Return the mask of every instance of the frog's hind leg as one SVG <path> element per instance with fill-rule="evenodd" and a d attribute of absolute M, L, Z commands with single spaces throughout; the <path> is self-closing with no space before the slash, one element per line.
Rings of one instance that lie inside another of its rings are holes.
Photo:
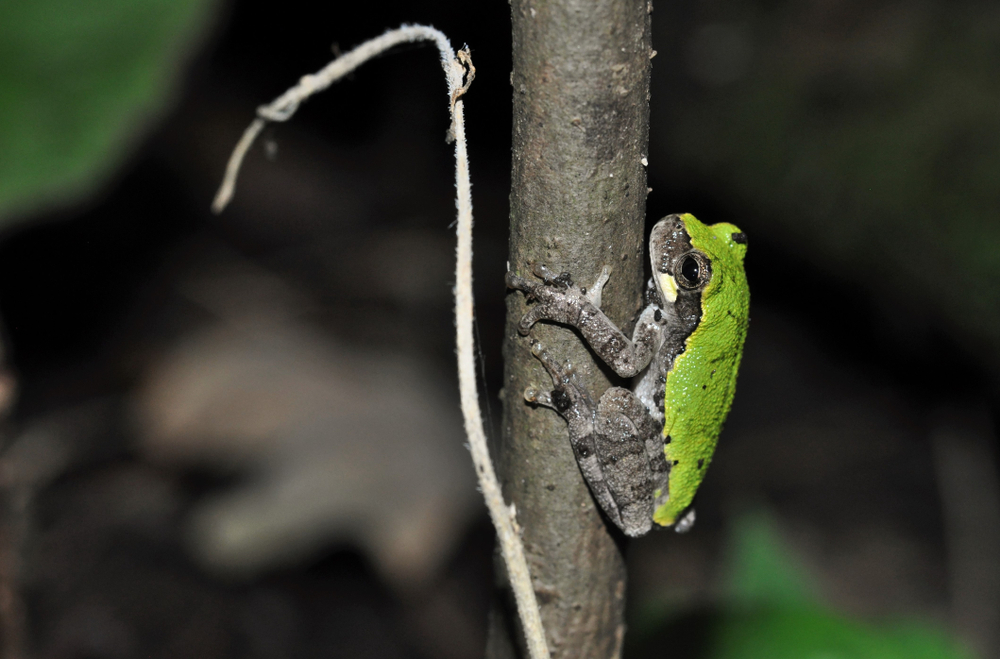
<path fill-rule="evenodd" d="M 579 430 L 592 431 L 594 413 L 596 406 L 588 392 L 577 383 L 572 367 L 569 363 L 561 364 L 551 356 L 540 342 L 532 340 L 531 351 L 547 371 L 552 380 L 553 387 L 551 391 L 545 392 L 536 385 L 528 386 L 523 395 L 528 402 L 545 406 L 555 410 L 568 422 L 572 433 L 574 426 L 579 426 Z"/>
<path fill-rule="evenodd" d="M 606 391 L 600 400 L 596 417 L 596 450 L 601 469 L 609 491 L 621 515 L 621 527 L 628 536 L 642 536 L 651 529 L 653 513 L 657 505 L 666 500 L 668 468 L 663 451 L 660 426 L 633 392 L 619 387 L 613 387 Z"/>
<path fill-rule="evenodd" d="M 668 499 L 669 466 L 663 452 L 662 423 L 653 418 L 643 403 L 632 391 L 617 386 L 607 390 L 600 400 L 596 417 L 597 429 L 596 448 L 604 477 L 621 513 L 623 520 L 622 528 L 630 536 L 644 535 L 652 526 L 652 513 Z"/>
<path fill-rule="evenodd" d="M 529 386 L 524 393 L 525 400 L 531 403 L 551 408 L 567 421 L 571 446 L 582 474 L 600 506 L 617 526 L 622 527 L 622 519 L 615 501 L 606 484 L 596 448 L 597 442 L 595 421 L 597 406 L 587 391 L 579 385 L 569 364 L 561 364 L 549 354 L 541 343 L 534 341 L 531 350 L 552 378 L 552 391 L 544 391 L 538 386 Z"/>

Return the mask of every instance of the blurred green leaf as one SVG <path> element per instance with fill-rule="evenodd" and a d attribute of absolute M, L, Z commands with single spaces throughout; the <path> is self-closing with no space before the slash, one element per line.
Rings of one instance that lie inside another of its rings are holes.
<path fill-rule="evenodd" d="M 0 0 L 0 225 L 50 204 L 66 203 L 92 190 L 124 160 L 140 131 L 162 112 L 177 82 L 180 67 L 203 36 L 214 7 L 214 0 Z"/>
<path fill-rule="evenodd" d="M 796 557 L 783 545 L 771 518 L 762 512 L 744 516 L 737 521 L 731 534 L 731 552 L 728 602 L 708 636 L 708 658 L 718 659 L 969 659 L 970 655 L 963 653 L 948 635 L 931 627 L 912 624 L 876 625 L 850 619 L 825 608 L 815 599 L 816 588 Z"/>
<path fill-rule="evenodd" d="M 816 587 L 806 570 L 786 550 L 780 542 L 774 523 L 770 516 L 761 511 L 737 518 L 730 533 L 730 551 L 728 571 L 727 597 L 729 605 L 746 606 L 777 605 L 782 606 L 816 605 L 819 601 Z"/>
<path fill-rule="evenodd" d="M 943 633 L 923 629 L 868 625 L 817 609 L 776 608 L 727 614 L 718 625 L 711 637 L 710 650 L 706 656 L 712 659 L 971 659 L 969 655 L 958 650 L 953 642 Z"/>

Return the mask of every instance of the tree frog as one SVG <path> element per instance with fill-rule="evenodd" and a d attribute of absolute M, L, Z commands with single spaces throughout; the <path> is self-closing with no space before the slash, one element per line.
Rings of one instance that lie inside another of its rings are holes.
<path fill-rule="evenodd" d="M 731 406 L 749 318 L 749 291 L 743 263 L 747 247 L 747 236 L 731 223 L 704 224 L 688 213 L 664 217 L 652 229 L 649 245 L 652 276 L 646 285 L 646 305 L 640 313 L 631 340 L 600 310 L 601 290 L 611 274 L 607 266 L 590 289 L 576 287 L 568 272 L 557 275 L 539 263 L 532 269 L 539 282 L 507 272 L 507 285 L 537 302 L 519 321 L 519 332 L 526 336 L 538 320 L 573 326 L 602 360 L 622 377 L 633 378 L 632 390 L 613 386 L 597 401 L 576 381 L 571 364 L 560 364 L 539 342 L 532 341 L 532 351 L 554 382 L 550 392 L 531 385 L 523 394 L 527 402 L 552 408 L 567 421 L 572 448 L 587 484 L 609 518 L 629 536 L 642 536 L 655 525 L 685 532 L 694 524 L 693 498 L 712 459 L 718 437 Z"/>

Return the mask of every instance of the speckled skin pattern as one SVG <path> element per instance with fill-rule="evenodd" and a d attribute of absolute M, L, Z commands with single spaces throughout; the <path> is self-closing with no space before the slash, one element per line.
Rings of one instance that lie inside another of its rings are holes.
<path fill-rule="evenodd" d="M 746 248 L 745 236 L 740 244 L 732 238 L 743 236 L 736 226 L 724 223 L 706 226 L 689 214 L 682 217 L 693 248 L 702 252 L 710 259 L 712 273 L 710 281 L 701 292 L 701 317 L 697 326 L 687 339 L 684 351 L 677 355 L 666 379 L 664 411 L 665 419 L 663 432 L 666 458 L 671 467 L 669 478 L 669 499 L 654 512 L 654 522 L 665 526 L 673 524 L 681 513 L 690 505 L 710 463 L 723 425 L 732 403 L 749 320 L 749 291 L 743 264 Z"/>
<path fill-rule="evenodd" d="M 527 336 L 536 321 L 556 322 L 575 328 L 595 353 L 620 376 L 633 379 L 631 390 L 612 386 L 597 402 L 576 380 L 572 364 L 560 362 L 539 343 L 532 342 L 532 353 L 541 362 L 553 383 L 549 392 L 533 385 L 524 392 L 527 402 L 553 409 L 567 421 L 571 444 L 582 474 L 608 517 L 629 536 L 642 536 L 656 524 L 684 532 L 694 523 L 692 500 L 710 462 L 732 400 L 748 322 L 749 293 L 743 266 L 747 237 L 731 224 L 704 225 L 691 214 L 666 216 L 653 227 L 649 241 L 652 276 L 647 285 L 645 306 L 638 318 L 630 339 L 600 310 L 602 288 L 610 274 L 608 268 L 590 289 L 577 287 L 569 273 L 556 274 L 540 263 L 532 267 L 538 282 L 508 272 L 507 286 L 523 291 L 535 304 L 521 319 L 518 331 Z"/>

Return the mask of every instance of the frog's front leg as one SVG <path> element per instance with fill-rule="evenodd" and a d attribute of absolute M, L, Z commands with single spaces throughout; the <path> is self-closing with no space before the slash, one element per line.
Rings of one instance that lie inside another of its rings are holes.
<path fill-rule="evenodd" d="M 571 445 L 584 478 L 601 507 L 612 521 L 629 536 L 642 536 L 651 529 L 654 509 L 666 501 L 669 468 L 664 455 L 660 427 L 633 393 L 620 387 L 614 387 L 605 392 L 596 406 L 588 392 L 577 383 L 571 368 L 560 364 L 548 355 L 539 342 L 532 344 L 532 352 L 552 377 L 553 387 L 551 392 L 541 392 L 538 387 L 529 387 L 525 392 L 525 400 L 552 408 L 568 422 Z"/>
<path fill-rule="evenodd" d="M 621 377 L 633 377 L 643 370 L 650 362 L 662 336 L 661 326 L 664 321 L 662 314 L 644 313 L 637 324 L 631 340 L 600 310 L 600 291 L 609 274 L 606 267 L 597 283 L 589 290 L 576 287 L 566 272 L 555 278 L 545 266 L 535 265 L 534 274 L 543 280 L 539 282 L 524 279 L 511 272 L 506 273 L 507 286 L 521 291 L 538 302 L 519 321 L 519 332 L 526 336 L 536 322 L 544 320 L 572 326 L 578 330 L 593 350 Z"/>

